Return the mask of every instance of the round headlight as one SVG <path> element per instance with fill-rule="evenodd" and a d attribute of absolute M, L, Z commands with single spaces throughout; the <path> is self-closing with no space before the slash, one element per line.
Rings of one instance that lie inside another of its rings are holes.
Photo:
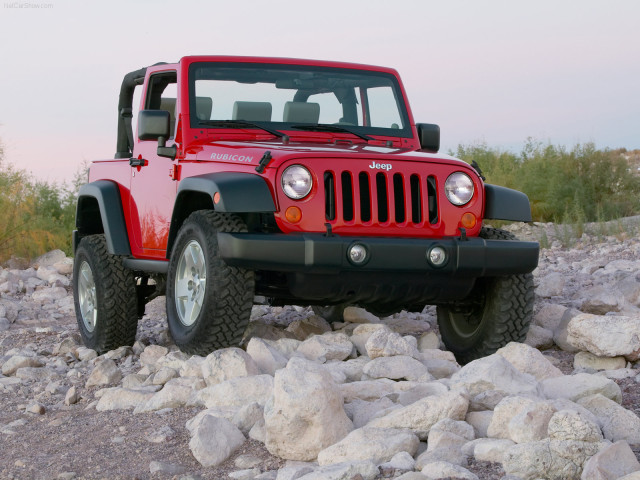
<path fill-rule="evenodd" d="M 469 202 L 473 196 L 474 190 L 474 185 L 472 179 L 466 174 L 462 172 L 455 172 L 448 177 L 445 183 L 445 192 L 448 199 L 452 204 L 459 206 L 463 205 Z"/>
<path fill-rule="evenodd" d="M 312 185 L 312 177 L 309 171 L 304 167 L 300 165 L 293 165 L 286 168 L 283 173 L 281 181 L 283 190 L 284 192 L 289 198 L 297 200 L 304 198 L 311 191 Z"/>

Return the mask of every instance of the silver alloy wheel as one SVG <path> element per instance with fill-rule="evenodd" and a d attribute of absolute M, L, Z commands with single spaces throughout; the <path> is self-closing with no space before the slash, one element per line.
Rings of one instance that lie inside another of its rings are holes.
<path fill-rule="evenodd" d="M 78 290 L 79 304 L 83 323 L 88 332 L 93 332 L 96 326 L 98 310 L 96 303 L 96 287 L 91 268 L 87 261 L 83 261 L 79 269 Z"/>
<path fill-rule="evenodd" d="M 186 326 L 192 326 L 198 317 L 203 306 L 206 284 L 206 261 L 202 247 L 196 240 L 191 240 L 184 248 L 180 255 L 175 278 L 174 288 L 176 309 L 181 323 Z"/>

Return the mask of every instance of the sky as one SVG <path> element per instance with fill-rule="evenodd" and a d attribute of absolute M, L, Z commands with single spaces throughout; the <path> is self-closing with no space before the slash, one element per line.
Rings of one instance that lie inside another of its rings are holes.
<path fill-rule="evenodd" d="M 297 0 L 182 0 L 110 0 L 106 1 L 44 0 L 0 0 L 0 137 L 7 162 L 43 181 L 68 182 L 86 161 L 114 157 L 116 141 L 117 99 L 123 74 L 160 61 L 174 62 L 184 55 L 205 54 L 296 57 L 370 64 L 395 68 L 401 75 L 416 122 L 437 123 L 441 128 L 442 149 L 445 153 L 461 144 L 485 143 L 490 146 L 520 152 L 528 138 L 568 146 L 592 141 L 600 148 L 640 149 L 640 0 L 334 0 L 309 1 Z"/>

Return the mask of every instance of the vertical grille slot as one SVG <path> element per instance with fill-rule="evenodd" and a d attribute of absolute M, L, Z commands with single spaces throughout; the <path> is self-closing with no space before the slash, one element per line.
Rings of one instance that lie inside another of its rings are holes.
<path fill-rule="evenodd" d="M 325 208 L 325 215 L 326 219 L 330 221 L 335 220 L 336 216 L 336 203 L 335 182 L 335 178 L 333 172 L 328 171 L 324 173 Z"/>
<path fill-rule="evenodd" d="M 429 221 L 432 225 L 438 222 L 438 214 L 437 197 L 436 180 L 434 176 L 429 176 L 427 179 L 427 191 L 428 199 L 429 217 Z"/>
<path fill-rule="evenodd" d="M 376 174 L 376 189 L 378 204 L 378 221 L 381 223 L 387 222 L 389 220 L 389 216 L 388 201 L 389 201 L 387 189 L 386 179 L 386 175 L 380 172 Z"/>
<path fill-rule="evenodd" d="M 366 172 L 361 172 L 358 177 L 359 181 L 360 205 L 360 214 L 362 222 L 367 222 L 371 221 L 371 193 L 370 188 L 369 177 Z"/>
<path fill-rule="evenodd" d="M 351 174 L 348 171 L 342 172 L 341 176 L 343 209 L 343 217 L 344 221 L 353 221 L 354 217 L 354 208 L 353 187 Z"/>
<path fill-rule="evenodd" d="M 410 178 L 411 200 L 412 221 L 415 225 L 421 223 L 422 219 L 422 198 L 420 184 L 420 178 L 418 174 L 413 174 Z"/>
<path fill-rule="evenodd" d="M 393 175 L 394 198 L 395 214 L 395 219 L 396 223 L 404 223 L 406 218 L 405 211 L 405 197 L 403 176 L 398 173 Z"/>

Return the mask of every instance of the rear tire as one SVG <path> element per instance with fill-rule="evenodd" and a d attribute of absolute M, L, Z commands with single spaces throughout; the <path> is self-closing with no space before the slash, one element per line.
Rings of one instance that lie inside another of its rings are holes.
<path fill-rule="evenodd" d="M 250 318 L 254 294 L 254 275 L 252 271 L 229 266 L 219 257 L 217 232 L 247 232 L 246 226 L 240 218 L 234 215 L 202 210 L 191 214 L 180 229 L 171 255 L 167 279 L 166 304 L 169 329 L 176 344 L 184 353 L 206 355 L 217 349 L 239 344 Z"/>
<path fill-rule="evenodd" d="M 437 318 L 443 342 L 461 364 L 489 355 L 510 342 L 524 342 L 532 318 L 534 299 L 534 287 L 532 273 L 478 279 L 470 298 L 461 305 L 437 306 Z M 515 240 L 515 236 L 503 230 L 491 228 L 483 228 L 480 235 L 484 239 Z"/>
<path fill-rule="evenodd" d="M 121 258 L 108 252 L 104 235 L 91 235 L 81 239 L 75 254 L 73 282 L 74 303 L 78 325 L 84 344 L 100 354 L 126 345 L 132 345 L 135 340 L 138 319 L 137 310 L 136 280 L 132 271 L 123 267 Z"/>

